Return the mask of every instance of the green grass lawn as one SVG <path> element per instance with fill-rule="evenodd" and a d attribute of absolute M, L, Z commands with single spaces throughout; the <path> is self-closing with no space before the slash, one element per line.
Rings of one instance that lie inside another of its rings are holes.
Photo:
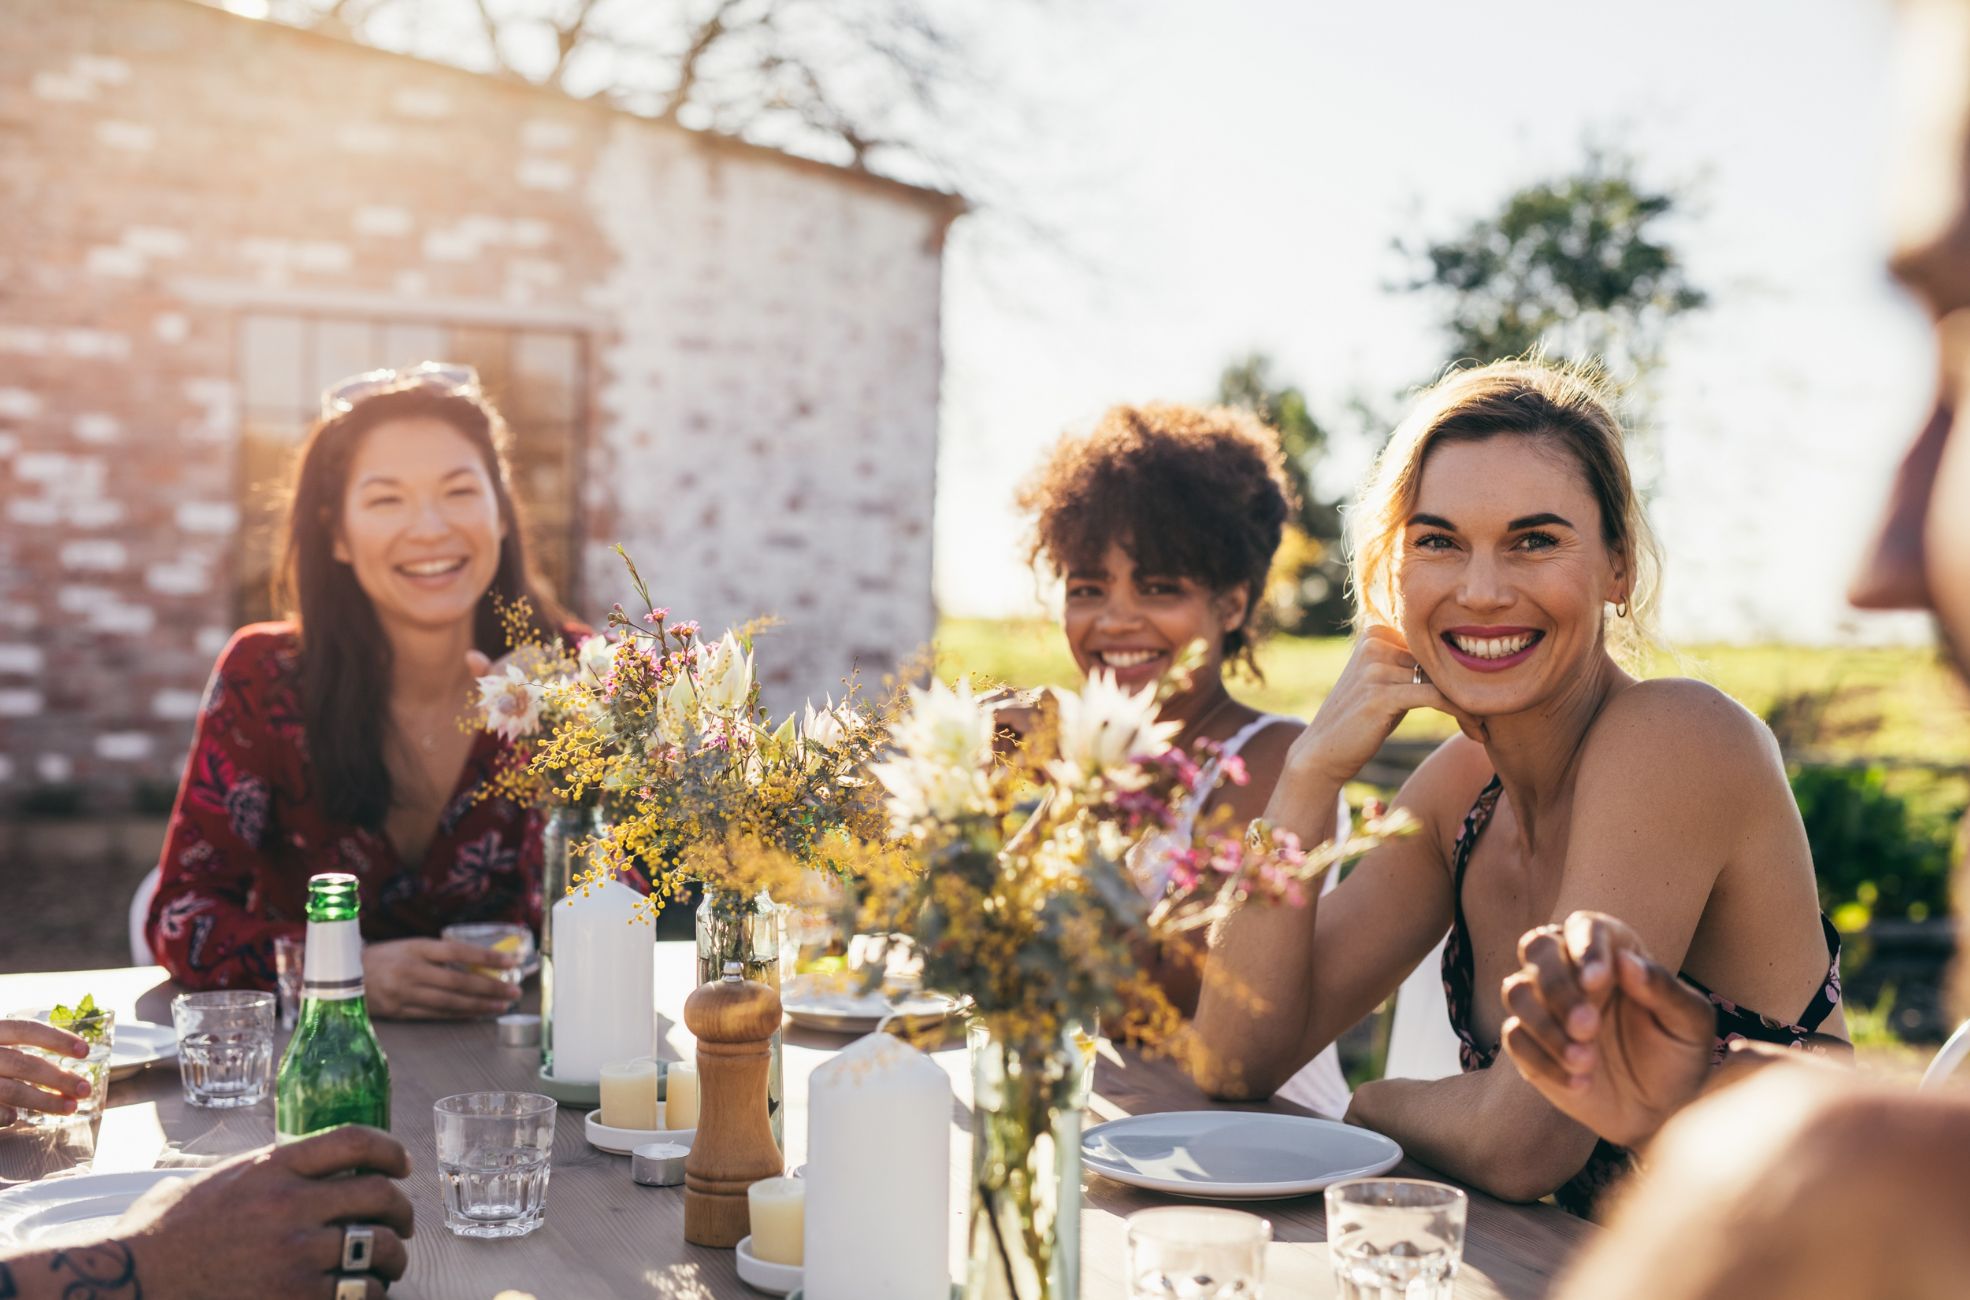
<path fill-rule="evenodd" d="M 1802 729 L 1811 750 L 1840 760 L 1878 757 L 1970 767 L 1970 697 L 1934 650 L 1926 648 L 1856 649 L 1774 646 L 1696 646 L 1658 652 L 1647 665 L 1646 676 L 1693 676 L 1712 683 L 1763 717 L 1783 700 L 1813 694 L 1823 701 L 1815 724 Z M 1072 683 L 1077 676 L 1057 626 L 1047 621 L 951 619 L 941 621 L 937 635 L 939 672 L 1023 686 Z M 1351 644 L 1344 638 L 1280 637 L 1265 642 L 1258 655 L 1266 681 L 1238 692 L 1258 707 L 1310 717 L 1345 664 Z M 1409 716 L 1395 734 L 1418 739 L 1450 735 L 1450 719 L 1431 713 Z"/>

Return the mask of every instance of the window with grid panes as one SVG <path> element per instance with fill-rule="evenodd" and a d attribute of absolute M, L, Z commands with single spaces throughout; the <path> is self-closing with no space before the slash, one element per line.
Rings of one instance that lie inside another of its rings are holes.
<path fill-rule="evenodd" d="M 237 354 L 242 408 L 240 499 L 242 521 L 236 603 L 241 622 L 273 617 L 269 589 L 286 490 L 302 436 L 319 415 L 321 391 L 349 376 L 381 367 L 403 368 L 429 359 L 475 366 L 485 391 L 511 427 L 513 484 L 528 523 L 527 542 L 532 563 L 565 602 L 576 603 L 580 521 L 577 473 L 584 445 L 585 339 L 573 330 L 382 320 L 283 312 L 255 313 L 240 317 Z"/>

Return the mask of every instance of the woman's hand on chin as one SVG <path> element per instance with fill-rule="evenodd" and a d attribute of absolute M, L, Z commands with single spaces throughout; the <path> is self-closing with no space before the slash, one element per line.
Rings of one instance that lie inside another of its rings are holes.
<path fill-rule="evenodd" d="M 481 1018 L 506 1012 L 520 994 L 519 988 L 471 970 L 455 969 L 453 964 L 482 967 L 510 966 L 514 955 L 444 939 L 413 938 L 365 945 L 363 959 L 367 1003 L 373 1014 L 384 1018 L 417 1019 Z"/>
<path fill-rule="evenodd" d="M 1429 680 L 1416 681 L 1418 664 L 1401 633 L 1392 627 L 1374 626 L 1359 638 L 1349 661 L 1305 731 L 1295 740 L 1287 762 L 1287 772 L 1317 777 L 1338 786 L 1356 777 L 1411 709 L 1433 708 L 1455 718 L 1464 734 L 1480 742 L 1484 739 L 1482 722 L 1458 711 Z"/>
<path fill-rule="evenodd" d="M 1670 1116 L 1695 1097 L 1710 1073 L 1717 1019 L 1708 1000 L 1650 957 L 1633 929 L 1619 919 L 1596 912 L 1575 911 L 1562 923 L 1528 931 L 1518 944 L 1522 968 L 1503 981 L 1501 998 L 1508 1016 L 1502 1028 L 1502 1045 L 1522 1075 L 1556 1108 L 1606 1139 L 1631 1148 L 1649 1139 Z"/>

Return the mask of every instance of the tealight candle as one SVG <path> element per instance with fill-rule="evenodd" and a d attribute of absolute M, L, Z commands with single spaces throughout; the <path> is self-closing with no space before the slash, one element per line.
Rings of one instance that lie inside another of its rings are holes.
<path fill-rule="evenodd" d="M 601 1123 L 609 1127 L 645 1131 L 658 1129 L 660 1125 L 658 1102 L 658 1065 L 652 1058 L 640 1058 L 632 1061 L 602 1066 L 600 1075 Z"/>
<path fill-rule="evenodd" d="M 671 1129 L 695 1129 L 698 1123 L 699 1109 L 699 1092 L 696 1066 L 690 1063 L 678 1062 L 670 1065 L 667 1075 L 664 1115 L 664 1127 Z"/>
<path fill-rule="evenodd" d="M 754 1182 L 748 1190 L 752 1256 L 764 1262 L 799 1267 L 803 1260 L 804 1184 L 799 1178 L 779 1177 Z"/>

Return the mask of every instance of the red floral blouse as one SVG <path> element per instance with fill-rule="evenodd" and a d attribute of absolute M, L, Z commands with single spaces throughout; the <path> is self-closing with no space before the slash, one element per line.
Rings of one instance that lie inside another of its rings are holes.
<path fill-rule="evenodd" d="M 513 751 L 495 734 L 479 734 L 421 861 L 407 865 L 382 833 L 329 821 L 314 792 L 299 699 L 299 639 L 291 622 L 247 625 L 227 645 L 209 683 L 161 856 L 159 886 L 149 913 L 146 936 L 158 961 L 187 988 L 275 988 L 275 937 L 304 934 L 308 877 L 320 871 L 347 871 L 359 878 L 361 933 L 370 942 L 439 934 L 444 925 L 464 921 L 513 921 L 538 927 L 541 913 L 540 816 L 504 798 L 480 797 L 479 790 Z"/>

